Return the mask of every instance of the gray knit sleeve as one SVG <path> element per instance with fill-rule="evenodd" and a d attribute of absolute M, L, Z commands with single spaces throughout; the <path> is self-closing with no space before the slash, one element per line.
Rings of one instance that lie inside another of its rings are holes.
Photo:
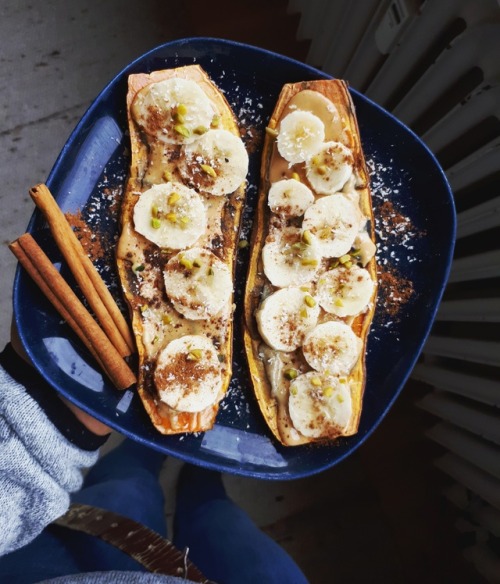
<path fill-rule="evenodd" d="M 60 577 L 40 582 L 37 584 L 196 584 L 190 580 L 187 580 L 183 578 L 165 575 L 137 572 L 120 572 L 113 571 L 109 572 L 94 572 L 86 574 L 78 574 Z"/>
<path fill-rule="evenodd" d="M 52 424 L 36 401 L 25 391 L 24 386 L 17 382 L 0 366 L 0 534 L 0 556 L 25 545 L 34 539 L 47 525 L 66 511 L 69 505 L 69 494 L 79 489 L 82 483 L 82 470 L 94 464 L 98 457 L 98 451 L 85 451 L 70 443 Z"/>

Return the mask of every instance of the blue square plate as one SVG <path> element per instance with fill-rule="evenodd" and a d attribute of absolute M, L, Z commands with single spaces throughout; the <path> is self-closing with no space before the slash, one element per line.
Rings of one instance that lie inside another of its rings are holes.
<path fill-rule="evenodd" d="M 368 343 L 366 392 L 358 435 L 327 445 L 284 448 L 274 440 L 262 418 L 249 383 L 241 337 L 241 303 L 246 276 L 248 250 L 241 251 L 237 267 L 234 361 L 234 376 L 219 413 L 215 427 L 209 432 L 192 435 L 163 436 L 154 429 L 136 393 L 116 391 L 103 377 L 88 353 L 22 270 L 17 271 L 14 284 L 14 314 L 24 346 L 39 372 L 63 395 L 92 415 L 129 437 L 185 461 L 226 472 L 268 479 L 291 479 L 312 475 L 332 466 L 354 451 L 381 422 L 408 378 L 428 334 L 447 279 L 453 251 L 455 228 L 453 199 L 445 177 L 434 156 L 416 136 L 398 120 L 357 92 L 352 90 L 364 149 L 371 175 L 382 287 Z M 120 296 L 114 266 L 113 245 L 117 236 L 117 200 L 127 177 L 129 158 L 125 103 L 128 75 L 196 63 L 202 66 L 225 94 L 241 124 L 250 155 L 248 199 L 243 222 L 243 237 L 249 235 L 258 185 L 263 132 L 284 83 L 330 77 L 302 63 L 252 46 L 211 38 L 196 38 L 170 42 L 147 53 L 121 71 L 93 102 L 66 143 L 46 182 L 64 212 L 78 214 L 97 232 L 107 251 L 100 261 L 100 270 L 110 287 Z M 66 277 L 70 278 L 39 213 L 35 211 L 28 228 Z"/>

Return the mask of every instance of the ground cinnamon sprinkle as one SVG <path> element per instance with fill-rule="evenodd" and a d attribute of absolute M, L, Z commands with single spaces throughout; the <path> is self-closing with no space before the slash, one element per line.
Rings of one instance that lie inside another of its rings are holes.
<path fill-rule="evenodd" d="M 378 249 L 377 260 L 378 300 L 378 317 L 383 319 L 385 326 L 396 321 L 405 305 L 411 301 L 416 293 L 413 283 L 410 279 L 403 277 L 397 268 L 400 261 L 402 265 L 407 265 L 419 260 L 414 251 L 414 239 L 426 236 L 425 230 L 416 227 L 410 218 L 401 211 L 390 199 L 392 190 L 382 181 L 385 168 L 372 168 L 372 179 L 376 179 L 377 188 L 374 192 L 377 203 L 375 210 L 375 219 Z M 394 192 L 399 192 L 397 185 Z"/>
<path fill-rule="evenodd" d="M 66 219 L 71 226 L 89 258 L 94 262 L 112 261 L 114 248 L 116 244 L 114 229 L 110 229 L 110 224 L 114 224 L 117 220 L 121 202 L 122 187 L 114 188 L 105 187 L 100 194 L 92 197 L 85 208 L 74 213 L 65 213 Z"/>
<path fill-rule="evenodd" d="M 381 229 L 388 235 L 397 235 L 397 234 L 421 237 L 425 235 L 425 231 L 416 229 L 410 218 L 402 214 L 394 205 L 391 200 L 385 200 L 377 207 L 377 219 L 379 222 Z"/>
<path fill-rule="evenodd" d="M 412 282 L 399 274 L 395 268 L 386 266 L 384 267 L 377 265 L 378 289 L 378 296 L 383 308 L 383 312 L 388 316 L 392 318 L 397 317 L 402 307 L 411 299 L 415 292 Z"/>
<path fill-rule="evenodd" d="M 392 202 L 386 199 L 379 207 L 377 211 L 380 219 L 383 223 L 386 229 L 392 232 L 395 230 L 405 230 L 411 227 L 411 222 L 409 218 L 403 215 L 398 211 L 395 208 Z"/>
<path fill-rule="evenodd" d="M 254 126 L 240 126 L 240 134 L 245 144 L 248 153 L 252 154 L 256 153 L 262 144 L 263 136 L 261 132 Z"/>
<path fill-rule="evenodd" d="M 98 236 L 89 226 L 83 218 L 80 210 L 75 213 L 65 213 L 66 219 L 72 227 L 76 235 L 83 247 L 86 253 L 93 261 L 102 258 L 105 254 L 103 246 Z"/>
<path fill-rule="evenodd" d="M 114 217 L 117 217 L 120 210 L 121 199 L 123 191 L 122 185 L 121 187 L 115 188 L 104 188 L 103 191 L 104 196 L 108 198 L 111 202 L 108 209 L 109 213 Z"/>

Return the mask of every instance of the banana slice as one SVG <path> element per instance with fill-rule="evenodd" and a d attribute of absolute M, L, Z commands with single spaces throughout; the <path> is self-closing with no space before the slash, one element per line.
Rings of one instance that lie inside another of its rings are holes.
<path fill-rule="evenodd" d="M 274 350 L 289 352 L 296 350 L 302 343 L 306 333 L 316 326 L 319 314 L 319 305 L 309 293 L 299 288 L 289 288 L 279 289 L 264 300 L 256 313 L 256 318 L 259 331 L 264 341 Z"/>
<path fill-rule="evenodd" d="M 134 207 L 133 216 L 135 230 L 161 248 L 182 249 L 193 245 L 206 230 L 207 222 L 205 207 L 202 199 L 198 193 L 180 183 L 173 182 L 156 185 L 141 194 Z"/>
<path fill-rule="evenodd" d="M 299 217 L 303 215 L 308 207 L 314 203 L 314 195 L 307 185 L 295 179 L 283 179 L 272 184 L 268 194 L 268 203 L 271 211 L 279 215 L 290 217 Z"/>
<path fill-rule="evenodd" d="M 331 376 L 326 377 L 320 376 L 315 372 L 310 372 L 298 376 L 290 385 L 290 393 L 288 405 L 290 416 L 294 426 L 302 435 L 312 438 L 333 438 L 341 434 L 348 425 L 352 416 L 353 408 L 350 386 L 345 379 Z"/>
<path fill-rule="evenodd" d="M 310 112 L 297 110 L 290 113 L 281 121 L 276 143 L 280 155 L 291 164 L 301 163 L 309 159 L 321 149 L 325 136 L 325 130 L 324 125 L 320 118 Z"/>
<path fill-rule="evenodd" d="M 375 255 L 377 250 L 376 244 L 372 240 L 368 232 L 364 230 L 358 233 L 353 243 L 353 247 L 359 251 L 358 255 L 360 259 L 361 264 L 365 266 L 370 262 Z"/>
<path fill-rule="evenodd" d="M 165 290 L 175 309 L 189 320 L 207 320 L 217 315 L 229 300 L 233 290 L 232 276 L 228 267 L 213 253 L 203 248 L 196 247 L 180 252 L 171 258 L 165 266 L 164 273 Z"/>
<path fill-rule="evenodd" d="M 367 307 L 373 294 L 375 284 L 367 270 L 358 266 L 354 265 L 351 268 L 339 267 L 329 271 L 320 277 L 317 288 L 317 298 L 322 308 L 327 312 L 335 315 L 339 317 L 354 316 L 363 312 Z"/>
<path fill-rule="evenodd" d="M 133 117 L 146 133 L 165 143 L 172 144 L 180 144 L 192 142 L 198 138 L 200 133 L 208 129 L 214 117 L 215 111 L 209 99 L 203 90 L 194 81 L 180 78 L 172 78 L 147 85 L 137 93 L 131 108 Z"/>
<path fill-rule="evenodd" d="M 365 359 L 370 326 L 374 315 L 377 280 L 374 237 L 374 219 L 368 171 L 364 157 L 353 103 L 347 83 L 336 79 L 297 82 L 284 85 L 270 119 L 264 141 L 261 178 L 245 295 L 244 339 L 251 380 L 260 409 L 271 431 L 280 443 L 289 447 L 354 435 L 358 430 L 367 376 Z M 320 308 L 316 323 L 306 331 L 297 331 L 301 343 L 293 337 L 298 322 L 299 300 L 292 297 L 291 289 L 307 289 Z M 292 176 L 300 181 L 300 186 L 289 180 Z"/>
<path fill-rule="evenodd" d="M 319 269 L 322 257 L 318 243 L 316 238 L 308 232 L 307 238 L 300 228 L 290 227 L 282 230 L 275 239 L 265 244 L 262 250 L 262 257 L 264 272 L 271 284 L 277 287 L 299 286 L 307 283 L 314 279 Z"/>
<path fill-rule="evenodd" d="M 177 339 L 172 340 L 159 354 L 154 374 L 154 380 L 162 401 L 175 410 L 182 412 L 198 412 L 217 402 L 221 385 L 221 366 L 216 349 L 210 339 L 203 335 L 186 335 Z"/>
<path fill-rule="evenodd" d="M 226 130 L 210 130 L 205 133 L 195 142 L 185 147 L 178 167 L 182 177 L 192 186 L 198 190 L 217 196 L 233 193 L 245 180 L 248 170 L 249 161 L 248 154 L 241 138 Z"/>
<path fill-rule="evenodd" d="M 364 219 L 358 207 L 340 193 L 320 198 L 306 210 L 302 226 L 304 230 L 309 230 L 318 240 L 321 254 L 325 257 L 340 257 L 349 252 Z"/>
<path fill-rule="evenodd" d="M 359 357 L 361 349 L 361 341 L 349 326 L 341 322 L 329 321 L 318 325 L 306 335 L 302 349 L 304 357 L 310 366 L 317 371 L 324 372 L 328 371 L 331 375 L 346 375 L 351 371 Z"/>
<path fill-rule="evenodd" d="M 308 180 L 316 193 L 328 195 L 340 191 L 352 174 L 353 170 L 354 160 L 351 150 L 339 142 L 332 141 L 324 144 L 320 150 L 308 159 L 306 163 L 306 175 Z"/>

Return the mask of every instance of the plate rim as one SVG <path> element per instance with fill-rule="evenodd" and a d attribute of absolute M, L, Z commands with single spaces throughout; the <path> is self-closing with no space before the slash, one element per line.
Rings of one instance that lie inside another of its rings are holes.
<path fill-rule="evenodd" d="M 311 470 L 295 471 L 290 474 L 286 471 L 264 472 L 234 468 L 230 464 L 221 471 L 254 478 L 284 480 L 301 478 L 314 475 L 336 465 L 358 449 L 380 424 L 396 401 L 409 378 L 430 334 L 451 271 L 456 235 L 456 212 L 452 191 L 445 173 L 433 152 L 417 134 L 391 113 L 354 88 L 348 87 L 355 98 L 363 101 L 389 118 L 412 137 L 425 151 L 438 173 L 447 193 L 446 203 L 449 207 L 449 218 L 450 242 L 442 261 L 444 268 L 440 276 L 439 292 L 432 298 L 433 304 L 425 329 L 418 345 L 418 350 L 414 352 L 404 375 L 400 379 L 392 397 L 387 402 L 377 419 L 362 436 L 357 435 L 358 440 L 339 456 L 334 456 L 333 462 L 329 460 Z M 245 43 L 212 37 L 188 37 L 170 41 L 152 48 L 136 58 L 124 67 L 109 81 L 92 101 L 75 126 L 57 157 L 47 178 L 46 184 L 51 187 L 62 161 L 96 108 L 109 93 L 138 66 L 159 56 L 166 51 L 187 46 L 218 45 L 231 49 L 255 52 L 291 65 L 319 78 L 330 79 L 332 76 L 305 63 L 269 50 Z M 25 334 L 19 322 L 19 315 L 21 268 L 18 263 L 15 271 L 13 290 L 13 317 L 18 327 L 19 335 L 25 349 L 36 369 L 49 384 L 86 412 L 107 424 L 115 430 L 149 447 L 156 448 L 144 438 L 124 429 L 118 423 L 101 416 L 80 400 L 71 395 L 67 395 L 59 382 L 54 382 L 34 357 L 32 348 L 26 341 Z M 220 466 L 193 456 L 168 453 L 169 455 L 178 457 L 188 462 L 194 462 L 198 465 L 220 470 Z M 31 231 L 38 214 L 36 208 L 28 222 L 27 231 Z"/>

